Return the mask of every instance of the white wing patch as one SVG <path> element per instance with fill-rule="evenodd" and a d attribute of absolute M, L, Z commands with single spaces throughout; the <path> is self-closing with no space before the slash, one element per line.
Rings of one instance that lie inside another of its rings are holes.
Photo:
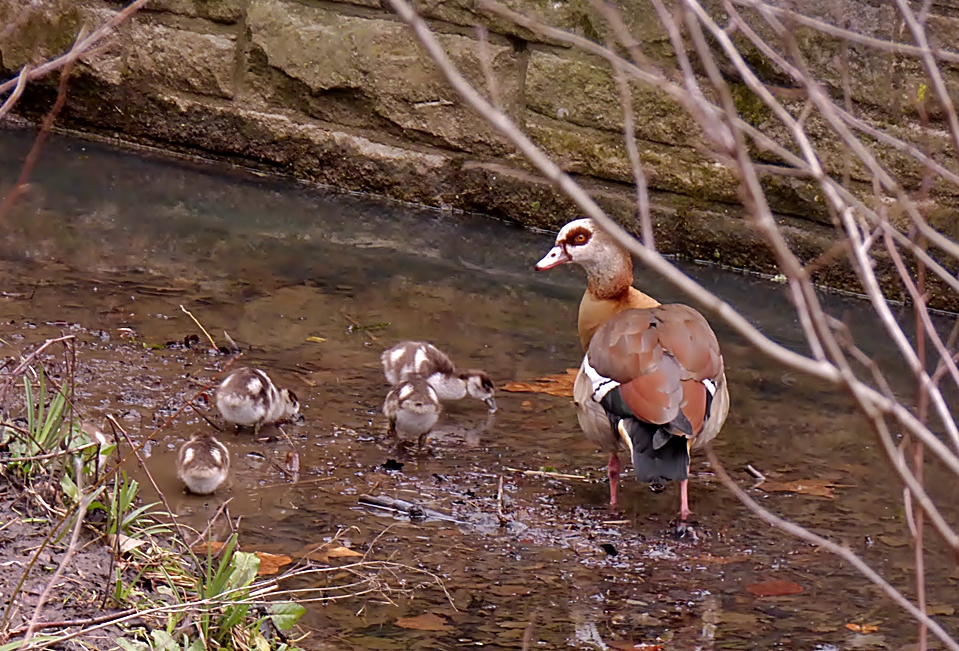
<path fill-rule="evenodd" d="M 192 446 L 185 449 L 183 459 L 183 464 L 187 465 L 191 463 L 195 456 L 195 450 Z"/>
<path fill-rule="evenodd" d="M 397 364 L 406 352 L 403 348 L 398 348 L 390 352 L 389 357 L 392 364 Z"/>
<path fill-rule="evenodd" d="M 220 450 L 216 448 L 211 449 L 210 453 L 216 465 L 222 465 L 222 454 Z"/>
<path fill-rule="evenodd" d="M 247 384 L 247 388 L 248 392 L 252 394 L 256 394 L 260 392 L 263 386 L 261 381 L 257 378 L 251 378 Z"/>
<path fill-rule="evenodd" d="M 712 397 L 716 395 L 715 394 L 717 387 L 715 382 L 709 379 L 703 379 L 702 382 Z"/>
<path fill-rule="evenodd" d="M 595 401 L 599 402 L 612 390 L 620 386 L 620 383 L 599 374 L 589 363 L 588 356 L 584 358 L 583 368 L 593 387 L 593 392 L 592 396 Z"/>
<path fill-rule="evenodd" d="M 399 399 L 400 401 L 404 400 L 412 394 L 414 390 L 413 386 L 409 384 L 405 384 L 401 389 L 399 393 Z"/>

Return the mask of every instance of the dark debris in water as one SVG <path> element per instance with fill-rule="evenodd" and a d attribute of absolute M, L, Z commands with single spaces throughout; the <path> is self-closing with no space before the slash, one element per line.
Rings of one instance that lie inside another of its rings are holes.
<path fill-rule="evenodd" d="M 402 471 L 405 464 L 396 460 L 392 458 L 390 458 L 380 466 L 389 471 Z"/>

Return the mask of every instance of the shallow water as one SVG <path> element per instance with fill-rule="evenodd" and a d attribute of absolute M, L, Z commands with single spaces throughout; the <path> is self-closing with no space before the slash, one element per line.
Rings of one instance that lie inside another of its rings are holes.
<path fill-rule="evenodd" d="M 175 449 L 191 433 L 211 426 L 187 409 L 149 445 L 148 469 L 182 522 L 201 530 L 227 497 L 245 549 L 293 554 L 338 534 L 355 548 L 441 577 L 450 598 L 427 576 L 407 578 L 406 591 L 313 605 L 304 621 L 310 648 L 383 649 L 519 648 L 530 621 L 534 648 L 601 648 L 616 641 L 665 642 L 669 648 L 898 648 L 914 639 L 914 625 L 851 568 L 760 523 L 718 485 L 702 457 L 694 457 L 690 492 L 697 536 L 671 535 L 679 498 L 675 485 L 658 495 L 626 478 L 621 486 L 623 515 L 610 521 L 604 460 L 580 434 L 570 399 L 499 391 L 492 421 L 476 400 L 450 405 L 425 459 L 400 458 L 389 448 L 380 407 L 387 388 L 378 362 L 383 348 L 406 338 L 431 339 L 460 365 L 485 368 L 499 386 L 577 367 L 581 354 L 574 321 L 585 278 L 575 268 L 535 274 L 530 268 L 551 245 L 552 236 L 477 217 L 439 213 L 193 165 L 154 160 L 67 139 L 54 139 L 44 150 L 28 191 L 8 219 L 0 246 L 0 354 L 8 357 L 61 332 L 77 334 L 81 367 L 78 404 L 95 420 L 114 413 L 135 441 L 149 436 L 229 362 L 196 346 L 165 345 L 200 331 L 179 306 L 189 309 L 221 345 L 226 330 L 245 352 L 241 363 L 260 364 L 302 401 L 306 424 L 265 430 L 260 441 L 247 432 L 221 435 L 234 454 L 231 485 L 210 499 L 184 495 L 175 476 Z M 751 463 L 773 481 L 828 479 L 837 483 L 834 499 L 750 490 L 762 504 L 857 550 L 910 595 L 911 546 L 902 516 L 902 501 L 867 427 L 844 396 L 774 366 L 719 326 L 733 405 L 716 450 L 740 483 L 752 485 L 744 466 Z M 781 285 L 691 265 L 685 270 L 743 312 L 769 336 L 799 351 L 804 345 Z M 911 383 L 862 302 L 826 296 L 829 311 L 850 325 L 860 346 L 891 372 L 895 389 L 911 396 Z M 955 570 L 934 544 L 929 554 L 930 600 L 946 628 L 955 631 Z M 407 520 L 358 503 L 365 493 L 405 499 L 453 515 L 457 522 Z M 1 192 L 7 192 L 31 141 L 23 133 L 4 133 L 0 146 Z M 744 588 L 768 578 L 797 582 L 802 594 L 758 598 Z M 445 631 L 415 631 L 395 626 L 396 619 L 427 612 L 446 618 Z M 664 302 L 681 299 L 672 288 L 638 268 L 637 284 Z M 544 468 L 588 476 L 590 481 L 545 479 L 507 470 Z M 282 471 L 292 447 L 302 468 L 296 484 Z M 864 636 L 845 628 L 851 622 L 876 624 L 878 631 Z M 930 468 L 940 498 L 955 484 Z M 382 467 L 390 457 L 404 462 L 401 471 Z"/>

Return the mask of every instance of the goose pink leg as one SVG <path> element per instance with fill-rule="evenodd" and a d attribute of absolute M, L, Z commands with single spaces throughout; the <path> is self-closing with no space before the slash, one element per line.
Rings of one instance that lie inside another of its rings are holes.
<path fill-rule="evenodd" d="M 681 520 L 685 521 L 691 514 L 688 501 L 688 480 L 682 480 L 680 484 L 681 502 Z"/>
<path fill-rule="evenodd" d="M 617 506 L 618 482 L 622 467 L 620 461 L 616 452 L 612 452 L 608 464 L 608 474 L 610 485 L 610 509 L 615 510 Z"/>

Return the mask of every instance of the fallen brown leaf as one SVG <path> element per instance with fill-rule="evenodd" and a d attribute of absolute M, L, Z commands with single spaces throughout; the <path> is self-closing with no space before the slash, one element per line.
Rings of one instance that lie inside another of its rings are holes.
<path fill-rule="evenodd" d="M 317 562 L 326 563 L 335 558 L 363 557 L 364 553 L 342 546 L 333 547 L 325 549 L 321 548 L 306 552 L 304 557 Z"/>
<path fill-rule="evenodd" d="M 510 392 L 533 393 L 541 393 L 558 397 L 573 397 L 573 385 L 579 369 L 567 369 L 565 373 L 545 376 L 536 380 L 528 382 L 512 381 L 503 386 L 502 390 Z"/>
<path fill-rule="evenodd" d="M 810 480 L 803 480 L 788 482 L 774 482 L 766 481 L 757 487 L 766 492 L 789 492 L 798 494 L 822 497 L 832 499 L 836 498 L 832 490 L 838 486 L 834 481 L 819 479 L 814 479 Z"/>
<path fill-rule="evenodd" d="M 607 644 L 610 648 L 622 651 L 662 651 L 664 645 L 660 644 L 642 643 L 643 642 L 637 643 L 629 641 L 612 641 Z"/>
<path fill-rule="evenodd" d="M 117 542 L 119 542 L 119 552 L 122 554 L 127 553 L 147 543 L 147 541 L 142 539 L 135 539 L 123 534 L 119 534 L 119 540 L 113 535 L 111 534 L 107 536 L 107 541 L 110 548 L 114 550 L 117 549 Z"/>
<path fill-rule="evenodd" d="M 860 633 L 867 634 L 873 633 L 879 630 L 879 626 L 877 625 L 864 624 L 852 623 L 848 623 L 844 626 L 849 630 Z"/>
<path fill-rule="evenodd" d="M 262 576 L 276 574 L 284 566 L 292 563 L 292 558 L 285 555 L 277 555 L 264 552 L 255 552 L 260 561 L 260 565 L 257 574 L 258 576 Z"/>
<path fill-rule="evenodd" d="M 446 619 L 431 613 L 426 613 L 413 617 L 397 619 L 396 625 L 402 628 L 414 630 L 427 631 L 445 631 L 450 629 L 446 625 Z"/>
<path fill-rule="evenodd" d="M 225 545 L 225 543 L 216 541 L 207 542 L 199 542 L 191 548 L 194 552 L 206 554 L 208 553 L 215 556 L 220 552 Z M 239 550 L 239 545 L 234 549 Z"/>
<path fill-rule="evenodd" d="M 771 580 L 746 586 L 746 590 L 752 594 L 762 597 L 777 596 L 796 594 L 803 592 L 803 588 L 799 585 L 793 582 L 781 580 Z"/>

